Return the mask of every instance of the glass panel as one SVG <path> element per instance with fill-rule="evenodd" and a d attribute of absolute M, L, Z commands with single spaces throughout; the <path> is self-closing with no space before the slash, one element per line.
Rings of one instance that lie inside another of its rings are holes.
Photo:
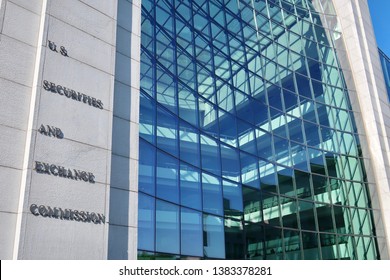
<path fill-rule="evenodd" d="M 200 174 L 199 170 L 195 169 L 188 165 L 180 164 L 180 201 L 182 205 L 200 210 L 202 209 L 202 198 L 201 189 Z"/>
<path fill-rule="evenodd" d="M 306 232 L 302 232 L 302 239 L 304 258 L 306 260 L 316 260 L 321 259 L 320 251 L 318 247 L 319 244 L 318 239 L 318 234 L 316 233 Z"/>
<path fill-rule="evenodd" d="M 263 227 L 259 224 L 247 223 L 246 225 L 245 223 L 246 237 L 247 255 L 248 259 L 264 259 L 265 250 L 264 231 Z"/>
<path fill-rule="evenodd" d="M 257 161 L 258 162 L 257 158 L 249 155 L 245 153 L 241 152 L 240 154 L 241 164 L 241 176 L 242 184 L 248 186 L 259 189 L 260 188 L 260 184 Z"/>
<path fill-rule="evenodd" d="M 218 258 L 222 259 L 225 258 L 225 251 L 224 228 L 224 223 L 223 218 L 205 214 L 203 217 L 203 224 L 204 222 L 203 229 L 204 233 L 203 236 L 204 254 L 206 258 Z"/>
<path fill-rule="evenodd" d="M 265 259 L 270 260 L 275 260 L 284 259 L 283 250 L 282 233 L 282 229 L 269 227 L 265 227 L 265 255 L 266 253 Z"/>
<path fill-rule="evenodd" d="M 219 215 L 223 215 L 223 202 L 221 182 L 217 177 L 209 175 L 205 173 L 202 173 L 202 179 L 203 201 L 203 211 Z"/>
<path fill-rule="evenodd" d="M 180 246 L 179 215 L 179 207 L 175 205 L 165 202 L 158 200 L 156 202 L 156 250 L 160 252 L 178 254 L 180 250 Z"/>
<path fill-rule="evenodd" d="M 320 234 L 321 251 L 323 260 L 333 260 L 338 258 L 337 248 L 336 239 L 336 235 L 330 234 Z"/>
<path fill-rule="evenodd" d="M 156 196 L 163 199 L 174 202 L 179 203 L 179 188 L 178 181 L 179 177 L 178 166 L 178 161 L 174 158 L 163 153 L 158 151 L 157 154 L 157 177 Z"/>
<path fill-rule="evenodd" d="M 301 229 L 310 230 L 316 230 L 316 223 L 314 213 L 314 204 L 310 202 L 300 200 L 298 203 L 299 203 L 299 211 L 300 219 Z"/>
<path fill-rule="evenodd" d="M 154 146 L 150 145 L 142 139 L 140 139 L 139 146 L 139 191 L 147 193 L 153 195 L 155 194 L 155 177 L 156 155 L 156 150 Z"/>
<path fill-rule="evenodd" d="M 283 227 L 294 228 L 298 229 L 298 221 L 297 216 L 298 208 L 297 203 L 296 201 L 292 201 L 290 202 L 284 203 L 281 205 L 281 209 L 282 217 Z"/>
<path fill-rule="evenodd" d="M 181 208 L 181 254 L 185 255 L 198 256 L 203 256 L 203 237 L 202 220 L 202 216 L 201 212 L 199 212 L 184 208 Z"/>
<path fill-rule="evenodd" d="M 166 111 L 158 108 L 157 111 L 157 145 L 163 150 L 175 156 L 179 155 L 178 154 L 178 145 L 177 118 L 170 114 Z"/>
<path fill-rule="evenodd" d="M 285 256 L 286 259 L 295 260 L 302 259 L 301 252 L 300 236 L 298 231 L 290 230 L 285 229 L 284 231 L 283 229 L 284 238 Z"/>
<path fill-rule="evenodd" d="M 245 187 L 242 187 L 243 197 L 244 217 L 245 221 L 255 223 L 261 222 L 263 220 L 262 215 L 262 208 L 261 203 L 262 203 L 260 191 Z"/>
<path fill-rule="evenodd" d="M 240 181 L 240 168 L 239 153 L 237 149 L 231 148 L 225 145 L 221 145 L 221 152 L 222 172 L 222 176 L 225 178 L 238 182 Z"/>
<path fill-rule="evenodd" d="M 310 178 L 310 174 L 296 170 L 295 171 L 295 178 L 297 195 L 300 199 L 301 198 L 311 197 L 311 191 Z"/>
<path fill-rule="evenodd" d="M 294 197 L 296 196 L 296 192 L 294 188 L 294 173 L 293 169 L 278 167 L 278 175 L 279 189 L 279 193 L 288 196 Z"/>
<path fill-rule="evenodd" d="M 224 224 L 225 224 L 224 230 L 225 232 L 225 241 L 226 259 L 231 259 L 235 260 L 240 259 L 245 259 L 245 242 L 243 226 L 242 215 L 240 220 L 227 218 L 225 214 Z M 240 218 L 237 214 L 236 217 Z"/>
<path fill-rule="evenodd" d="M 156 122 L 155 118 L 156 116 L 155 109 L 156 104 L 151 101 L 149 97 L 141 92 L 140 97 L 140 126 L 139 131 L 140 137 L 152 143 L 155 143 L 155 136 Z"/>
<path fill-rule="evenodd" d="M 238 184 L 229 181 L 223 180 L 223 200 L 225 217 L 228 216 L 234 216 L 239 215 L 241 214 L 239 213 L 243 211 L 243 203 L 241 186 Z"/>
<path fill-rule="evenodd" d="M 155 198 L 139 193 L 138 198 L 139 202 L 138 217 L 138 248 L 142 250 L 154 251 L 155 231 Z"/>
<path fill-rule="evenodd" d="M 199 135 L 199 131 L 184 122 L 180 122 L 180 130 L 179 134 L 180 144 L 180 159 L 187 162 L 199 167 L 200 165 L 200 158 Z"/>
<path fill-rule="evenodd" d="M 201 135 L 201 152 L 202 168 L 207 171 L 211 172 L 217 175 L 220 175 L 221 171 L 220 153 L 219 146 L 217 142 L 211 138 L 204 135 Z"/>

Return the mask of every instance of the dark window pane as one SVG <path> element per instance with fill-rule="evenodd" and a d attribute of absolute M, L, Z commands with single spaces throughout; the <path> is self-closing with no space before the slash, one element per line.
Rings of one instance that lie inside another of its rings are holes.
<path fill-rule="evenodd" d="M 245 241 L 244 236 L 242 216 L 240 217 L 242 218 L 238 220 L 225 217 L 225 241 L 226 259 L 231 259 L 235 260 L 240 259 L 245 259 Z"/>

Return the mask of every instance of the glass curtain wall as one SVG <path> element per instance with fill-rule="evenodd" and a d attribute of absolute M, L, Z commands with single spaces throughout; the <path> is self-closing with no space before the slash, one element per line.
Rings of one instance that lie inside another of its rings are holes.
<path fill-rule="evenodd" d="M 381 62 L 382 68 L 384 75 L 385 82 L 388 95 L 388 99 L 390 103 L 390 59 L 384 52 L 379 49 L 379 55 Z"/>
<path fill-rule="evenodd" d="M 335 31 L 326 29 L 311 0 L 142 0 L 140 131 L 138 259 L 375 259 L 379 258 L 359 140 L 343 77 L 332 41 L 341 37 Z"/>

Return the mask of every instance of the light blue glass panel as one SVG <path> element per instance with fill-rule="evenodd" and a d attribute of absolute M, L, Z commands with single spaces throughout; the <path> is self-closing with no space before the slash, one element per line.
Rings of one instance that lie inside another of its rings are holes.
<path fill-rule="evenodd" d="M 237 136 L 237 130 L 236 117 L 230 114 L 225 112 L 226 111 L 219 110 L 219 121 L 220 137 L 220 141 L 235 147 L 238 145 Z"/>
<path fill-rule="evenodd" d="M 221 151 L 222 173 L 222 177 L 238 182 L 240 181 L 240 166 L 239 153 L 237 149 L 232 148 L 225 145 L 221 144 Z"/>
<path fill-rule="evenodd" d="M 163 199 L 177 203 L 179 202 L 179 190 L 178 161 L 174 158 L 164 153 L 157 151 L 157 169 L 156 196 Z"/>
<path fill-rule="evenodd" d="M 177 118 L 166 111 L 157 107 L 157 144 L 159 148 L 175 156 L 179 155 L 178 154 L 178 124 Z"/>
<path fill-rule="evenodd" d="M 139 191 L 147 193 L 153 195 L 155 194 L 155 172 L 156 164 L 156 148 L 145 141 L 141 137 L 139 144 Z"/>
<path fill-rule="evenodd" d="M 165 202 L 158 200 L 156 202 L 156 251 L 160 252 L 176 254 L 180 254 L 180 232 L 179 207 L 175 205 Z"/>
<path fill-rule="evenodd" d="M 248 154 L 242 152 L 240 153 L 241 165 L 241 178 L 242 184 L 248 186 L 259 189 L 260 188 L 260 184 L 258 166 L 258 161 L 256 157 L 248 155 Z"/>
<path fill-rule="evenodd" d="M 139 133 L 140 137 L 154 144 L 156 140 L 155 136 L 156 122 L 155 116 L 156 118 L 156 113 L 155 103 L 146 95 L 142 93 L 140 95 L 140 122 Z"/>
<path fill-rule="evenodd" d="M 221 183 L 219 178 L 203 173 L 202 176 L 203 199 L 203 211 L 219 215 L 223 215 L 223 203 L 222 205 L 223 200 Z"/>
<path fill-rule="evenodd" d="M 220 152 L 219 145 L 213 138 L 203 135 L 200 136 L 201 140 L 201 159 L 202 169 L 213 173 L 217 175 L 221 175 L 221 169 Z"/>
<path fill-rule="evenodd" d="M 184 208 L 181 208 L 181 255 L 199 256 L 203 256 L 203 235 L 202 216 L 201 212 L 196 211 Z"/>
<path fill-rule="evenodd" d="M 223 180 L 223 199 L 225 214 L 225 216 L 236 216 L 238 213 L 243 211 L 243 205 L 242 190 L 241 185 L 234 183 L 229 181 Z"/>
<path fill-rule="evenodd" d="M 184 122 L 180 122 L 179 136 L 180 144 L 180 159 L 187 162 L 199 167 L 200 165 L 200 154 L 199 135 L 199 131 L 192 126 Z"/>
<path fill-rule="evenodd" d="M 138 211 L 138 249 L 152 251 L 154 251 L 155 237 L 155 198 L 139 193 L 138 197 L 139 203 L 138 201 L 139 206 Z"/>
<path fill-rule="evenodd" d="M 196 169 L 188 165 L 180 164 L 180 197 L 181 197 L 180 201 L 181 205 L 201 210 L 202 208 L 202 195 L 201 191 L 200 172 Z"/>

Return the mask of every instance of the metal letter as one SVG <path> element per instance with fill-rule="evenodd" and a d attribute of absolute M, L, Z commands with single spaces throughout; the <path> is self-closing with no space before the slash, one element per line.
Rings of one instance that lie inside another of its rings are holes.
<path fill-rule="evenodd" d="M 69 178 L 73 180 L 74 178 L 71 170 L 69 168 L 68 171 L 67 178 Z"/>
<path fill-rule="evenodd" d="M 62 86 L 61 85 L 57 85 L 56 87 L 56 91 L 61 95 L 64 95 L 64 90 Z"/>
<path fill-rule="evenodd" d="M 44 217 L 47 217 L 48 215 L 48 211 L 44 205 L 40 205 L 38 209 L 39 210 L 39 214 Z"/>
<path fill-rule="evenodd" d="M 55 132 L 56 134 L 56 128 L 54 127 L 52 127 L 48 125 L 47 127 L 48 129 L 48 136 L 52 136 L 54 137 L 56 136 Z"/>
<path fill-rule="evenodd" d="M 97 100 L 97 102 L 98 108 L 103 109 L 103 104 L 101 100 Z"/>
<path fill-rule="evenodd" d="M 44 171 L 44 166 L 41 162 L 35 161 L 35 170 L 39 173 L 43 173 Z"/>
<path fill-rule="evenodd" d="M 47 136 L 47 133 L 43 124 L 42 124 L 38 130 L 38 133 L 39 131 L 42 135 L 43 134 Z"/>
<path fill-rule="evenodd" d="M 50 170 L 51 174 L 55 175 L 53 176 L 57 176 L 59 175 L 57 166 L 53 164 L 50 166 Z"/>
<path fill-rule="evenodd" d="M 56 93 L 57 93 L 56 89 L 56 85 L 57 84 L 50 82 L 50 91 Z"/>
<path fill-rule="evenodd" d="M 43 88 L 48 91 L 50 90 L 50 83 L 46 80 L 44 80 L 43 83 Z"/>
<path fill-rule="evenodd" d="M 65 48 L 66 47 L 61 46 L 60 49 L 60 53 L 64 56 L 68 56 L 67 51 Z"/>
<path fill-rule="evenodd" d="M 32 204 L 30 207 L 30 210 L 33 215 L 38 216 L 39 216 L 38 206 L 36 204 Z"/>
<path fill-rule="evenodd" d="M 62 139 L 63 137 L 64 136 L 62 131 L 60 130 L 62 129 L 56 128 L 56 134 L 55 134 L 58 139 Z"/>
<path fill-rule="evenodd" d="M 94 173 L 89 173 L 89 182 L 91 183 L 95 183 L 95 179 L 94 181 L 95 177 L 93 174 Z"/>
<path fill-rule="evenodd" d="M 49 40 L 49 48 L 53 51 L 58 52 L 56 48 L 57 47 L 55 43 Z"/>
<path fill-rule="evenodd" d="M 44 169 L 45 169 L 44 172 L 45 173 L 50 175 L 50 165 L 47 163 L 43 163 Z"/>

